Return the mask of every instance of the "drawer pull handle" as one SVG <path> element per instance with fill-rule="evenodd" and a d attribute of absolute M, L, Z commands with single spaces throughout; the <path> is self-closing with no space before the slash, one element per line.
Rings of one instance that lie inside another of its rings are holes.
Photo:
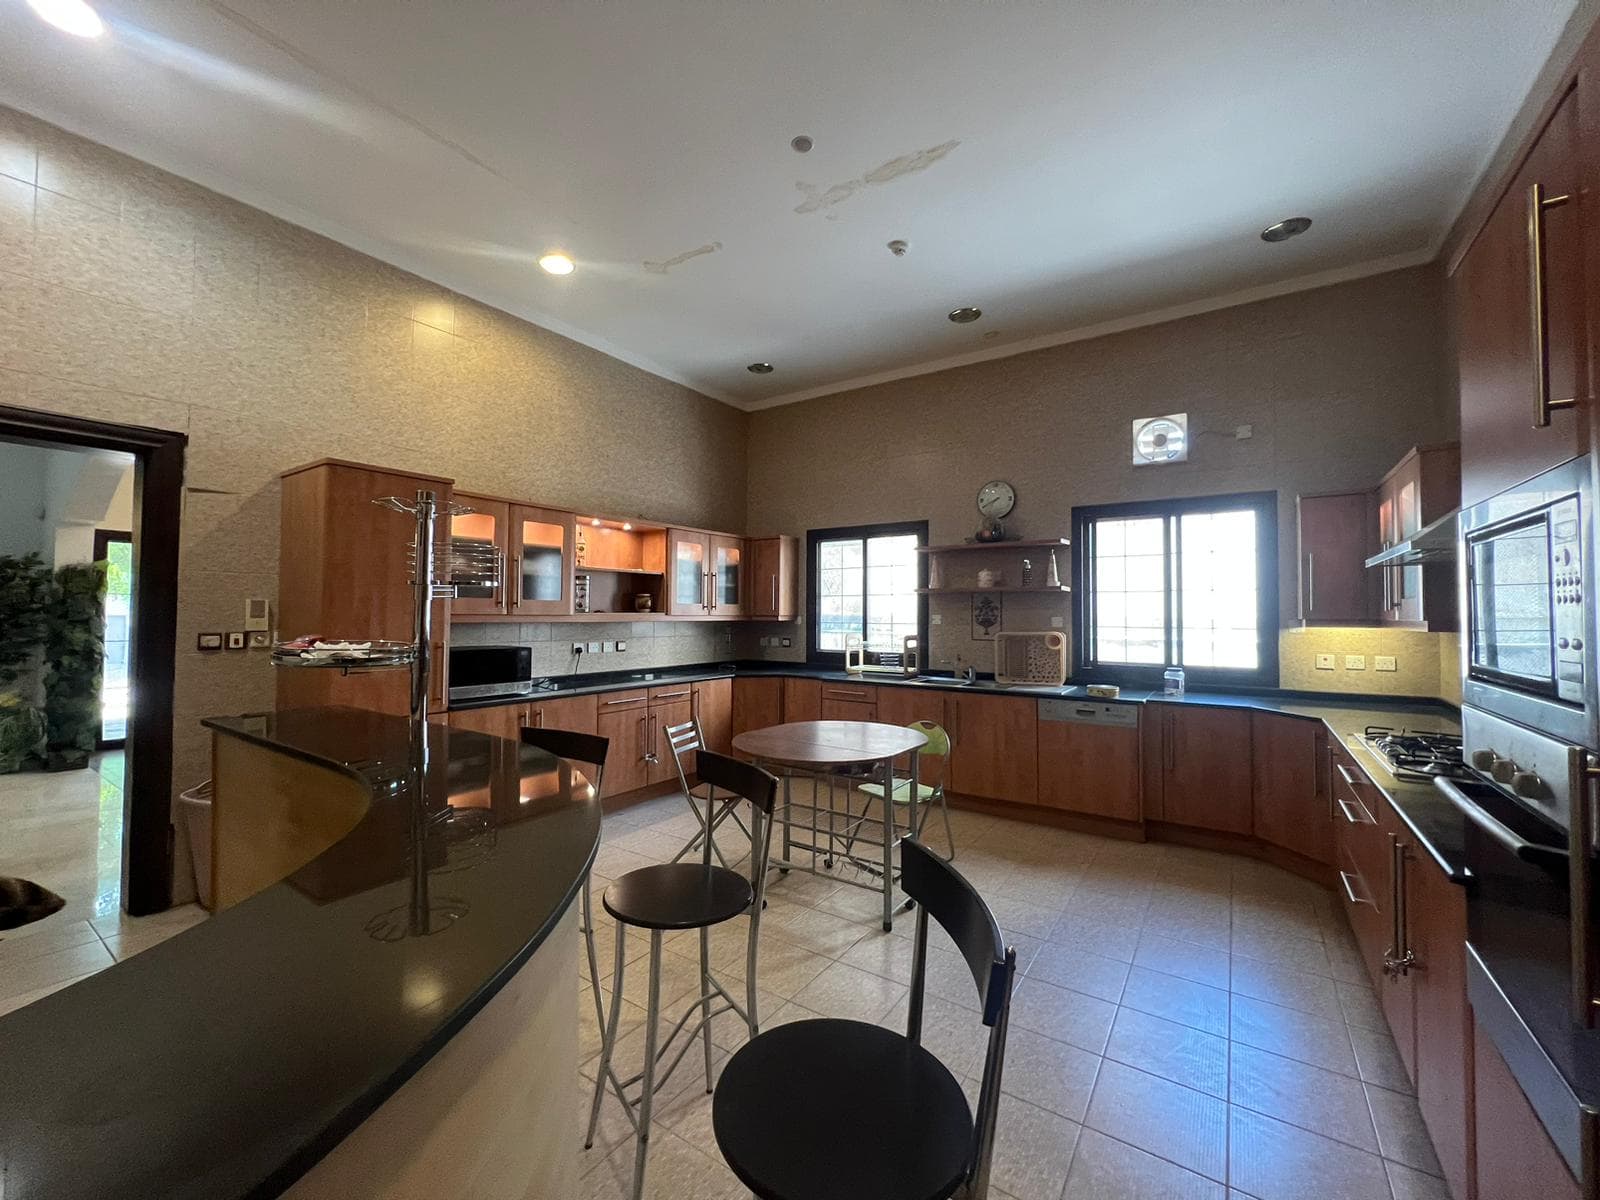
<path fill-rule="evenodd" d="M 1361 787 L 1365 782 L 1364 778 L 1358 777 L 1354 775 L 1341 763 L 1335 763 L 1335 769 L 1346 784 L 1353 789 Z"/>
<path fill-rule="evenodd" d="M 645 701 L 647 697 L 641 696 L 636 696 L 627 698 L 608 700 L 601 702 L 605 706 L 613 706 L 639 703 Z"/>
<path fill-rule="evenodd" d="M 1352 811 L 1352 806 L 1342 798 L 1336 798 L 1336 803 L 1347 822 L 1353 825 L 1369 825 L 1374 823 L 1366 813 L 1364 807 L 1356 811 Z"/>
<path fill-rule="evenodd" d="M 1341 870 L 1338 873 L 1345 893 L 1351 904 L 1368 904 L 1376 907 L 1371 900 L 1363 899 L 1357 896 L 1352 883 L 1352 877 L 1348 872 Z"/>
<path fill-rule="evenodd" d="M 652 702 L 673 699 L 691 695 L 690 690 L 686 690 L 664 693 L 650 697 Z"/>

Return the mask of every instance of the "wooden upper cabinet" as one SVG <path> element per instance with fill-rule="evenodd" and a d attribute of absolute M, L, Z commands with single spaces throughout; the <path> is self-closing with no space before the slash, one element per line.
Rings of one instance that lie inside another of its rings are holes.
<path fill-rule="evenodd" d="M 710 615 L 711 551 L 709 536 L 703 533 L 671 529 L 667 537 L 668 613 L 685 616 Z"/>
<path fill-rule="evenodd" d="M 508 546 L 510 537 L 510 504 L 504 501 L 457 492 L 455 501 L 474 510 L 452 517 L 449 522 L 450 540 L 454 546 L 489 547 L 501 563 L 502 579 L 500 586 L 461 587 L 451 602 L 451 614 L 457 616 L 471 615 L 492 616 L 505 615 L 509 610 L 508 600 L 510 579 Z"/>
<path fill-rule="evenodd" d="M 572 582 L 573 578 L 575 519 L 573 513 L 514 504 L 509 511 L 509 560 L 507 590 L 510 614 L 518 616 L 570 614 L 573 610 Z"/>
<path fill-rule="evenodd" d="M 1373 622 L 1376 618 L 1375 573 L 1368 570 L 1364 561 L 1376 551 L 1374 497 L 1370 491 L 1297 497 L 1299 569 L 1298 615 L 1301 622 L 1345 624 Z"/>
<path fill-rule="evenodd" d="M 1030 806 L 1037 803 L 1037 701 L 1030 698 L 997 696 L 964 692 L 946 694 L 945 706 L 952 743 L 949 786 L 951 791 L 971 796 L 1002 800 Z"/>
<path fill-rule="evenodd" d="M 709 590 L 711 615 L 725 617 L 744 616 L 749 584 L 745 541 L 741 538 L 714 534 L 707 539 L 711 577 Z"/>
<path fill-rule="evenodd" d="M 1558 106 L 1450 277 L 1456 321 L 1464 504 L 1474 504 L 1588 450 L 1591 414 L 1588 307 L 1595 281 L 1586 277 L 1586 263 L 1594 261 L 1585 240 L 1597 238 L 1594 189 L 1599 180 L 1584 178 L 1579 91 L 1587 82 L 1582 76 Z M 1535 293 L 1535 260 L 1542 287 Z M 1556 408 L 1540 404 L 1540 390 Z"/>
<path fill-rule="evenodd" d="M 747 615 L 759 619 L 787 621 L 797 617 L 796 595 L 798 572 L 798 540 L 786 535 L 746 539 L 750 581 L 746 610 Z"/>
<path fill-rule="evenodd" d="M 1331 802 L 1326 789 L 1326 737 L 1322 722 L 1255 711 L 1251 716 L 1253 822 L 1255 837 L 1325 865 L 1334 862 Z"/>
<path fill-rule="evenodd" d="M 1461 503 L 1460 447 L 1454 443 L 1412 448 L 1384 478 L 1377 490 L 1378 532 L 1382 549 L 1407 540 L 1423 527 L 1452 513 Z M 1444 562 L 1430 565 L 1388 566 L 1377 568 L 1381 594 L 1379 614 L 1383 623 L 1425 627 L 1438 633 L 1458 629 L 1458 603 L 1454 563 Z"/>
<path fill-rule="evenodd" d="M 1161 722 L 1162 790 L 1160 818 L 1170 823 L 1223 832 L 1250 834 L 1253 828 L 1252 755 L 1250 711 L 1242 709 L 1194 707 L 1166 704 L 1149 706 L 1144 719 Z"/>

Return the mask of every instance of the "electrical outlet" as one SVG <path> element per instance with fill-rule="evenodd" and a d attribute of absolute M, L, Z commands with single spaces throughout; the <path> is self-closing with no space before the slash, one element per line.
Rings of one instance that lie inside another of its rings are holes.
<path fill-rule="evenodd" d="M 1361 671 L 1366 669 L 1366 659 L 1364 655 L 1346 655 L 1344 658 L 1344 668 L 1348 671 Z"/>
<path fill-rule="evenodd" d="M 226 648 L 231 651 L 244 650 L 247 642 L 246 631 L 229 631 L 226 635 Z"/>
<path fill-rule="evenodd" d="M 625 652 L 627 648 L 627 642 L 623 640 L 618 640 L 615 644 L 615 648 L 617 652 Z"/>
<path fill-rule="evenodd" d="M 1063 619 L 1060 615 L 1050 617 L 1050 624 L 1052 628 L 1062 628 L 1064 624 Z"/>
<path fill-rule="evenodd" d="M 784 648 L 788 648 L 792 646 L 792 639 L 784 636 L 781 640 L 781 646 Z"/>
<path fill-rule="evenodd" d="M 586 650 L 589 653 L 600 653 L 602 645 L 599 641 L 592 641 L 587 643 Z"/>
<path fill-rule="evenodd" d="M 1330 653 L 1320 653 L 1315 655 L 1314 665 L 1316 670 L 1324 670 L 1331 671 L 1335 669 L 1335 655 Z"/>
<path fill-rule="evenodd" d="M 942 614 L 936 613 L 931 615 L 930 620 L 931 624 L 937 626 L 942 625 Z"/>
<path fill-rule="evenodd" d="M 1253 424 L 1242 424 L 1236 427 L 1235 434 L 1236 440 L 1247 440 L 1253 437 Z"/>
<path fill-rule="evenodd" d="M 577 642 L 572 643 L 572 655 L 582 655 L 585 651 L 585 643 Z"/>
<path fill-rule="evenodd" d="M 1393 672 L 1397 671 L 1397 660 L 1395 656 L 1374 656 L 1374 670 L 1381 672 Z"/>

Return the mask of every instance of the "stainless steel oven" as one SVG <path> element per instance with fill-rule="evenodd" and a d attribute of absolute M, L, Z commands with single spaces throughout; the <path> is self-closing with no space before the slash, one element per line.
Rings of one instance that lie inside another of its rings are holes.
<path fill-rule="evenodd" d="M 1463 702 L 1590 749 L 1600 749 L 1592 540 L 1593 530 L 1590 458 L 1584 455 L 1462 512 L 1465 632 Z"/>

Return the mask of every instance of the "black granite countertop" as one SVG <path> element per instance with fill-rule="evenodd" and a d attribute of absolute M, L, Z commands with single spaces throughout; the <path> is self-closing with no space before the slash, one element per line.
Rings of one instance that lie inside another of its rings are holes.
<path fill-rule="evenodd" d="M 7 1200 L 228 1200 L 277 1196 L 407 1080 L 479 1010 L 538 948 L 575 898 L 598 846 L 601 808 L 583 777 L 541 751 L 482 735 L 431 725 L 426 781 L 417 787 L 406 720 L 351 709 L 315 709 L 206 721 L 211 728 L 350 774 L 367 785 L 373 801 L 365 817 L 343 840 L 285 880 L 130 959 L 0 1018 L 0 1190 Z M 411 916 L 419 895 L 433 915 L 420 923 Z"/>

